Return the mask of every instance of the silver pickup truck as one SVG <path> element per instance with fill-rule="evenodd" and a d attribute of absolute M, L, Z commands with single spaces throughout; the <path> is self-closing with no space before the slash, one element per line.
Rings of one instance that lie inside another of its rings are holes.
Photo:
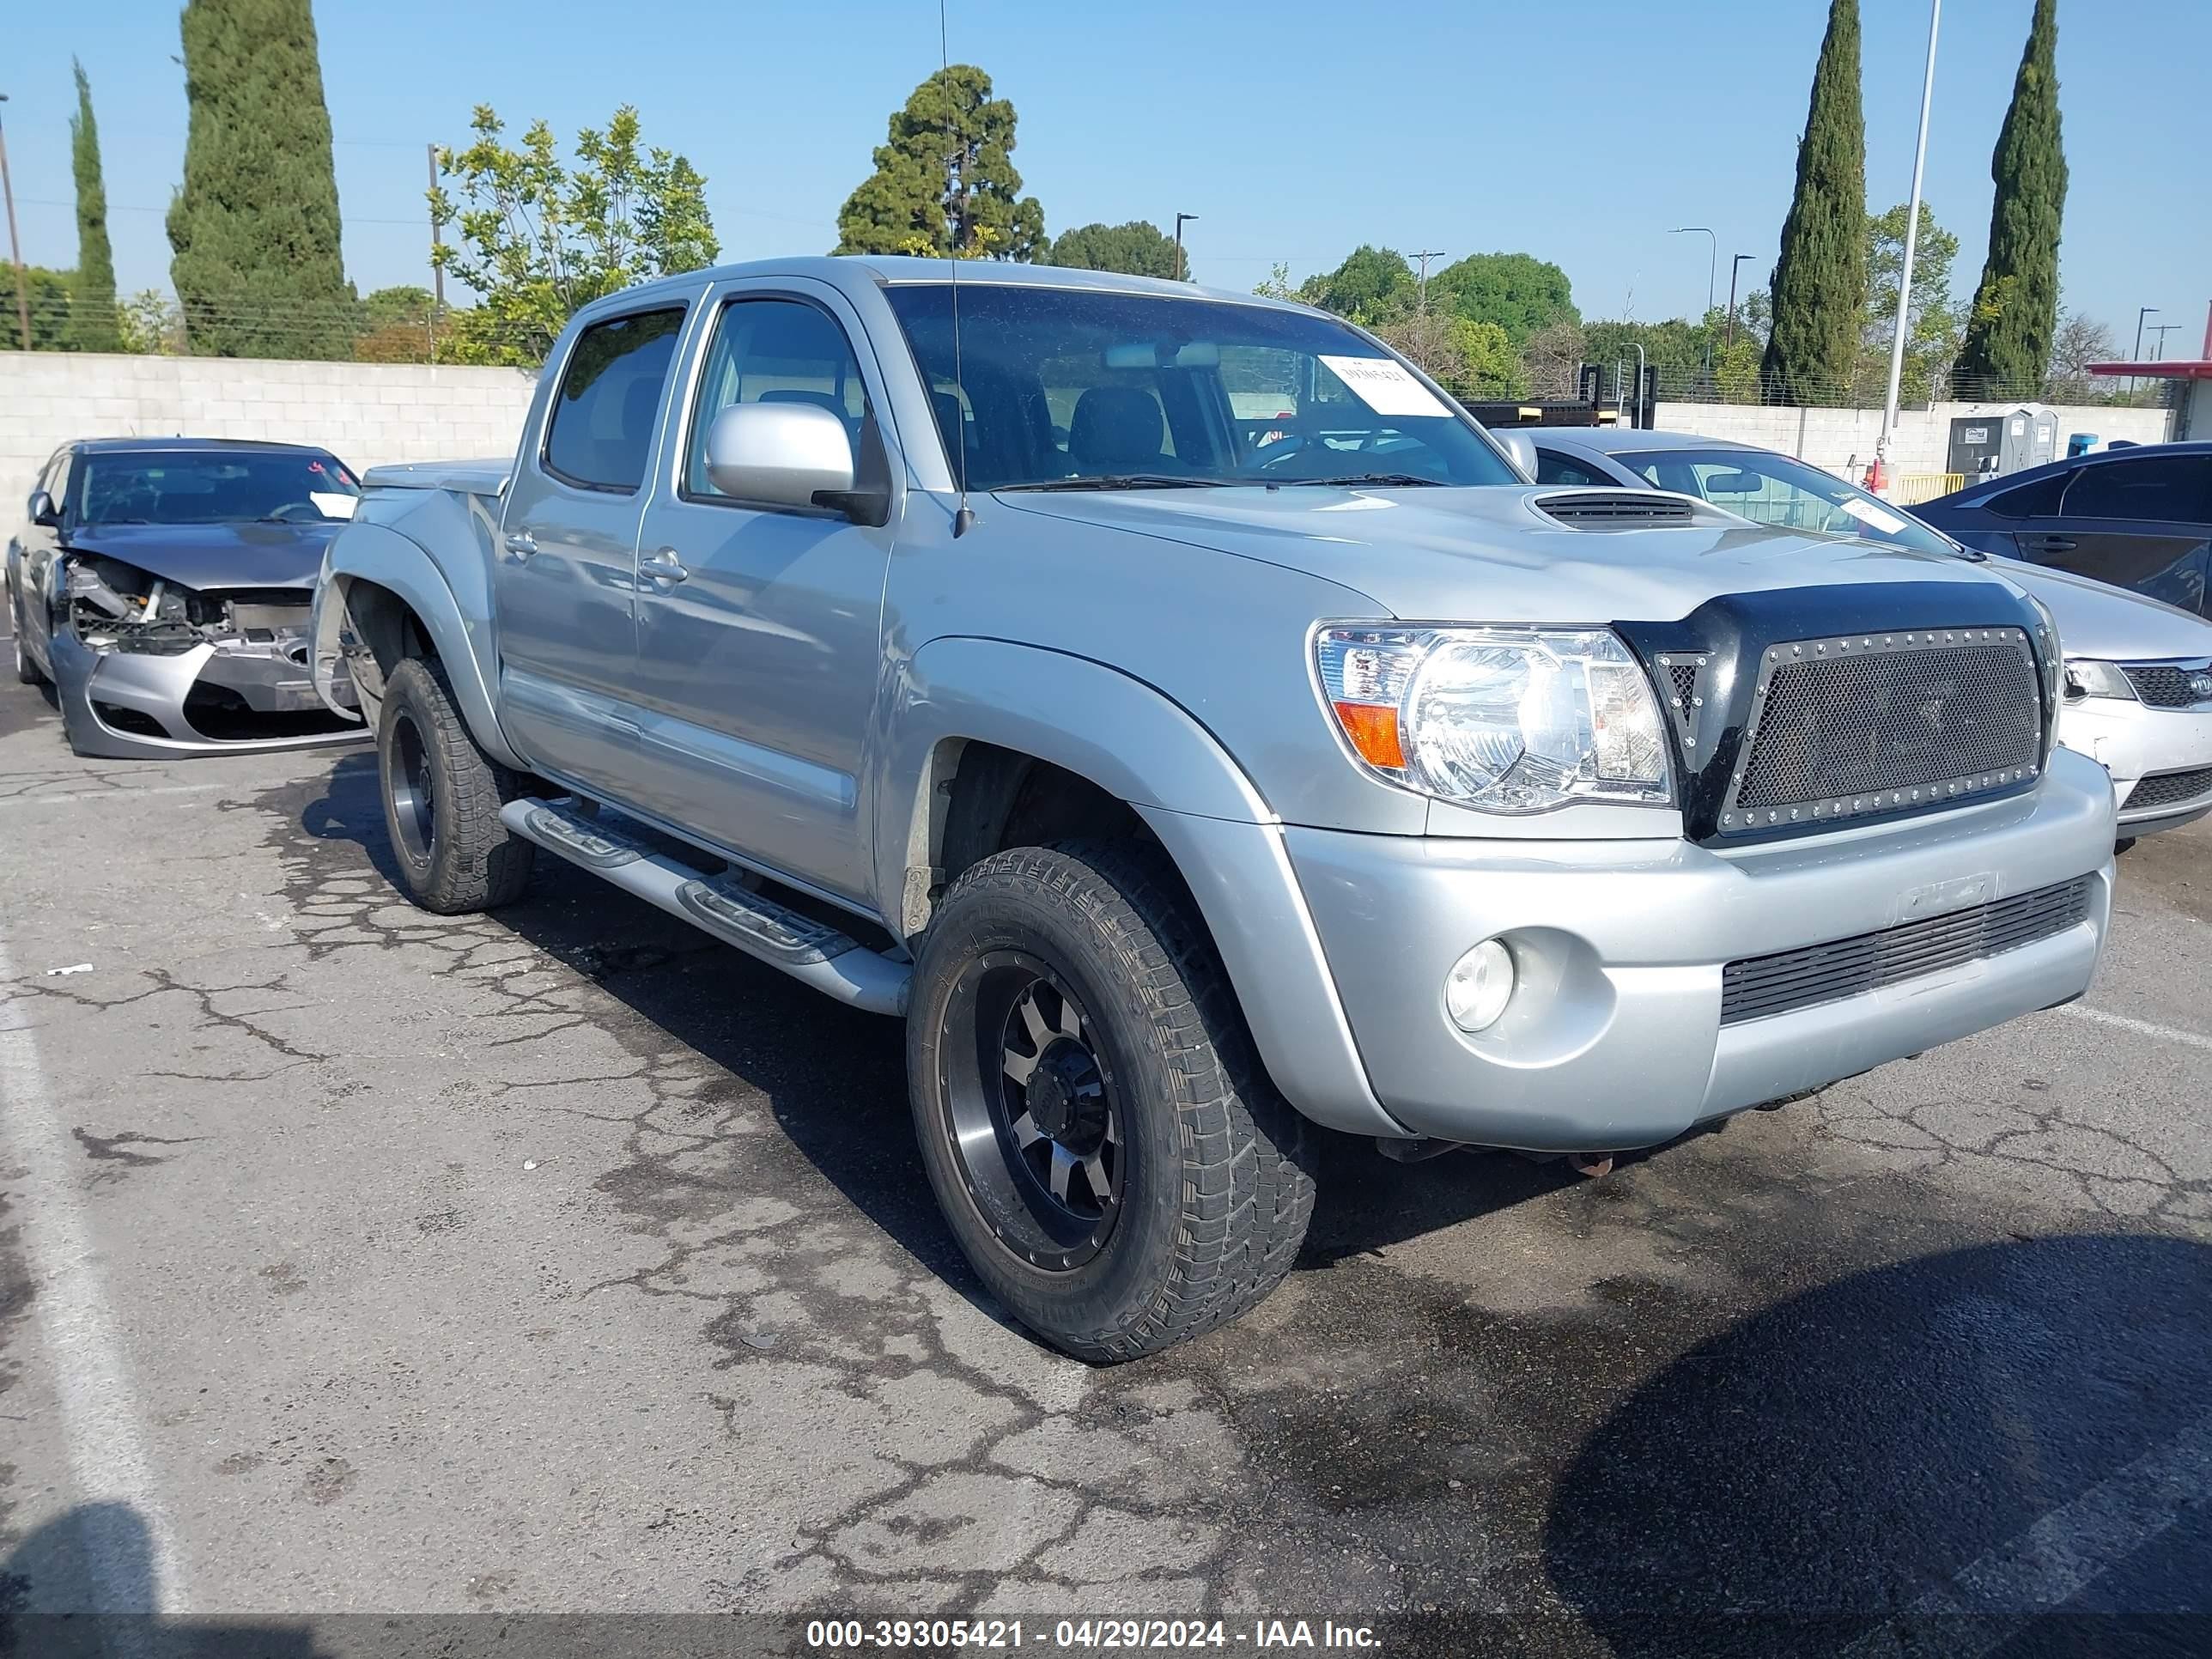
<path fill-rule="evenodd" d="M 629 289 L 577 314 L 548 362 L 515 457 L 483 465 L 380 470 L 325 556 L 313 628 L 318 675 L 349 674 L 378 740 L 391 841 L 410 896 L 441 914 L 514 900 L 543 848 L 855 1006 L 904 1017 L 919 1150 L 954 1234 L 994 1295 L 1052 1344 L 1094 1361 L 1143 1354 L 1237 1317 L 1290 1268 L 1314 1201 L 1311 1122 L 1413 1152 L 1448 1143 L 1591 1155 L 1643 1146 L 2081 994 L 2095 966 L 2110 912 L 2113 792 L 2096 763 L 2052 745 L 2062 655 L 2047 612 L 1972 562 L 1762 526 L 1698 499 L 1650 489 L 1540 488 L 1431 380 L 1363 331 L 1304 307 L 1166 283 L 1010 264 L 849 258 L 726 267 Z"/>

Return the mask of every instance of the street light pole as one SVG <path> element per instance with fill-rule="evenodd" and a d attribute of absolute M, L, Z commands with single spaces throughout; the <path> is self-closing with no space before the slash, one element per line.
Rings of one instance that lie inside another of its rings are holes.
<path fill-rule="evenodd" d="M 26 353 L 31 349 L 31 336 L 28 313 L 27 276 L 20 249 L 12 192 L 12 184 L 8 173 L 3 126 L 0 126 L 0 194 L 4 194 L 11 254 L 15 277 L 17 308 L 21 348 Z M 7 94 L 0 93 L 0 103 L 7 102 Z"/>
<path fill-rule="evenodd" d="M 1897 416 L 1917 244 L 1917 219 L 1920 210 L 1942 0 L 1931 0 L 1928 52 L 1923 79 L 1923 89 L 1899 277 L 1897 316 L 1893 331 L 1883 419 L 1876 445 L 1875 477 L 1886 483 L 1887 456 Z"/>
<path fill-rule="evenodd" d="M 1741 264 L 1757 256 L 1748 253 L 1739 253 L 1732 258 L 1730 288 L 1724 351 L 1732 348 L 1735 325 L 1737 281 Z"/>
<path fill-rule="evenodd" d="M 1175 216 L 1175 228 L 1176 272 L 1177 280 L 1185 280 L 1185 269 L 1182 248 L 1182 226 L 1187 222 L 1194 222 L 1199 216 L 1178 211 Z"/>

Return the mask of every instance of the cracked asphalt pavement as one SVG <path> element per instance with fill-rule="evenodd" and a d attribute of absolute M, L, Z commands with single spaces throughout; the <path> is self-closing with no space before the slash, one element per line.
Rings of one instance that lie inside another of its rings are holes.
<path fill-rule="evenodd" d="M 394 892 L 368 749 L 162 764 L 77 761 L 38 692 L 0 693 L 0 1631 L 46 1614 L 166 1610 L 294 1634 L 283 1653 L 362 1651 L 416 1627 L 349 1615 L 445 1614 L 445 1640 L 536 1613 L 1153 1614 L 1228 1620 L 1233 1648 L 1259 1614 L 1369 1625 L 1398 1652 L 2202 1652 L 2212 1644 L 2212 832 L 2185 830 L 2124 857 L 2112 950 L 2086 1000 L 1580 1178 L 1560 1164 L 1459 1154 L 1405 1168 L 1331 1139 L 1312 1235 L 1290 1281 L 1251 1318 L 1153 1360 L 1094 1371 L 1043 1351 L 993 1308 L 943 1229 L 911 1146 L 896 1025 L 842 1008 L 549 860 L 523 902 L 489 917 L 432 918 Z"/>

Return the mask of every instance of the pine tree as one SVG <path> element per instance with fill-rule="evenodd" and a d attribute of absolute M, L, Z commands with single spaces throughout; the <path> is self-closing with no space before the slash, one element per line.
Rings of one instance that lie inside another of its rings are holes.
<path fill-rule="evenodd" d="M 1995 188 L 1987 255 L 1953 381 L 1960 396 L 2036 395 L 2047 374 L 2058 313 L 2058 248 L 2068 173 L 2063 147 L 2055 62 L 2057 0 L 2038 0 L 2011 100 L 1992 158 L 1991 173 Z"/>
<path fill-rule="evenodd" d="M 115 282 L 97 132 L 87 76 L 80 63 L 73 62 L 79 108 L 70 123 L 79 240 L 79 255 L 70 313 L 70 337 L 73 348 L 82 351 L 112 352 L 120 349 Z"/>
<path fill-rule="evenodd" d="M 875 172 L 858 186 L 840 210 L 838 253 L 951 255 L 1019 260 L 1036 260 L 1046 252 L 1042 210 L 1034 197 L 1021 197 L 1022 179 L 1010 159 L 1016 143 L 1017 114 L 1011 101 L 994 97 L 990 76 L 975 66 L 963 64 L 943 69 L 919 85 L 902 108 L 890 116 L 887 142 L 872 151 Z"/>
<path fill-rule="evenodd" d="M 1770 398 L 1787 403 L 1812 403 L 1835 393 L 1849 381 L 1857 346 L 1857 322 L 1866 291 L 1864 125 L 1861 99 L 1860 25 L 1856 0 L 1833 0 L 1814 79 L 1807 125 L 1799 145 L 1795 195 L 1783 230 L 1779 255 L 1772 276 L 1772 324 L 1761 369 Z"/>
<path fill-rule="evenodd" d="M 173 277 L 191 350 L 201 356 L 330 357 L 348 355 L 354 327 L 354 293 L 343 273 L 331 130 L 309 0 L 191 0 L 181 17 L 190 124 L 182 185 L 168 213 Z"/>

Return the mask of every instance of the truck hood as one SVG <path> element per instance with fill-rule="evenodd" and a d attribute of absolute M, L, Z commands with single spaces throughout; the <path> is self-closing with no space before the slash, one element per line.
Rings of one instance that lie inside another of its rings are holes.
<path fill-rule="evenodd" d="M 66 538 L 67 550 L 118 560 L 171 583 L 199 591 L 233 588 L 313 588 L 325 549 L 345 520 L 309 523 L 242 523 L 191 525 L 85 525 L 70 531 Z"/>
<path fill-rule="evenodd" d="M 1987 565 L 1861 540 L 1771 529 L 1709 511 L 1689 527 L 1572 529 L 1538 512 L 1532 503 L 1547 496 L 1590 493 L 1540 487 L 1434 487 L 1389 489 L 1259 486 L 1099 493 L 1000 493 L 994 500 L 1018 511 L 1166 538 L 1300 571 L 1365 594 L 1399 618 L 1555 623 L 1678 620 L 1716 596 L 1784 588 L 1915 581 L 1983 585 L 1995 580 Z"/>
<path fill-rule="evenodd" d="M 1987 564 L 2043 602 L 2057 621 L 2063 650 L 2067 656 L 2118 661 L 2137 661 L 2212 658 L 2212 623 L 2158 600 L 2084 576 L 2002 557 L 1990 557 Z"/>

